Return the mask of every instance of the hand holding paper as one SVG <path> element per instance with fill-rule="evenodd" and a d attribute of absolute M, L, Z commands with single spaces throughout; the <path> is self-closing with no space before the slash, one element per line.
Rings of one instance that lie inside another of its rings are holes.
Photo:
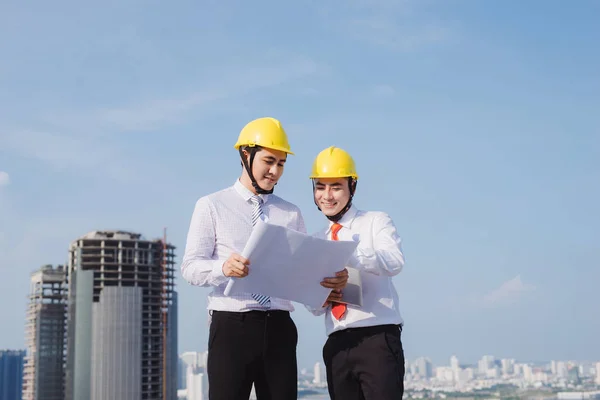
<path fill-rule="evenodd" d="M 348 270 L 344 269 L 335 273 L 335 277 L 328 277 L 324 279 L 321 283 L 322 286 L 331 289 L 341 289 L 346 286 L 348 279 Z"/>
<path fill-rule="evenodd" d="M 228 295 L 240 293 L 256 293 L 297 302 L 320 309 L 332 290 L 327 287 L 322 287 L 321 282 L 327 277 L 333 277 L 338 272 L 342 270 L 358 244 L 354 241 L 330 241 L 313 237 L 281 226 L 271 225 L 259 220 L 255 226 L 251 235 L 241 255 L 250 260 L 249 273 L 244 279 L 231 278 L 223 294 Z"/>
<path fill-rule="evenodd" d="M 323 305 L 323 307 L 327 307 L 328 306 L 333 302 L 340 302 L 342 299 L 342 291 L 339 289 L 335 289 L 331 291 L 331 292 Z"/>
<path fill-rule="evenodd" d="M 222 269 L 225 276 L 230 277 L 244 277 L 248 275 L 249 269 L 248 270 L 249 260 L 236 253 L 233 253 L 224 263 Z"/>

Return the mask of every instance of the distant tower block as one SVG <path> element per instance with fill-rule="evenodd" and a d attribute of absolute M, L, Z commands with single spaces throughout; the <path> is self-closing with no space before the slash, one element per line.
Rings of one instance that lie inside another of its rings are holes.
<path fill-rule="evenodd" d="M 137 233 L 118 231 L 93 231 L 70 243 L 68 277 L 69 288 L 68 305 L 68 342 L 66 381 L 66 400 L 177 400 L 177 297 L 174 287 L 174 246 L 166 243 L 166 239 L 147 240 Z"/>
<path fill-rule="evenodd" d="M 65 341 L 67 288 L 66 279 L 66 269 L 62 266 L 54 267 L 47 265 L 31 274 L 29 301 L 26 317 L 25 336 L 27 351 L 24 364 L 22 396 L 22 400 L 64 400 L 64 385 Z"/>
<path fill-rule="evenodd" d="M 318 362 L 314 365 L 314 376 L 313 383 L 318 384 L 322 384 L 322 369 L 321 364 L 322 363 Z"/>

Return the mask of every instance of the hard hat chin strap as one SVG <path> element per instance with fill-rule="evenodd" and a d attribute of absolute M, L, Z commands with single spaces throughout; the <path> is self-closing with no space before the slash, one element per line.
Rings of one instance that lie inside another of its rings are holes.
<path fill-rule="evenodd" d="M 259 186 L 256 180 L 253 175 L 252 170 L 254 159 L 256 154 L 260 147 L 254 147 L 246 148 L 246 150 L 250 155 L 250 161 L 249 164 L 243 152 L 245 150 L 240 146 L 239 151 L 240 157 L 242 161 L 243 165 L 247 172 L 251 180 L 253 186 L 257 194 L 272 194 L 275 188 L 268 190 L 264 189 Z"/>
<path fill-rule="evenodd" d="M 332 216 L 326 216 L 330 221 L 334 222 L 338 222 L 352 206 L 352 202 L 356 189 L 357 181 L 351 177 L 349 177 L 348 180 L 350 196 L 348 201 L 345 207 L 341 211 L 336 214 Z M 319 211 L 322 211 L 319 206 L 315 198 L 314 199 L 315 186 L 314 179 L 313 182 L 313 199 Z"/>

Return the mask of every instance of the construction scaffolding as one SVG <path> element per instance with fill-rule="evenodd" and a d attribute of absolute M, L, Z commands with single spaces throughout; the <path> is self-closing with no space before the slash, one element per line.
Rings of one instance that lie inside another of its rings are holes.
<path fill-rule="evenodd" d="M 31 275 L 31 283 L 28 307 L 26 317 L 26 330 L 25 335 L 27 350 L 24 362 L 22 400 L 63 400 L 64 396 L 65 336 L 67 287 L 66 282 L 66 270 L 61 265 L 54 268 L 50 265 L 46 265 Z"/>
<path fill-rule="evenodd" d="M 167 399 L 169 386 L 167 383 L 168 380 L 167 375 L 169 361 L 168 358 L 167 346 L 166 345 L 169 331 L 168 326 L 168 321 L 169 307 L 171 303 L 169 285 L 172 281 L 173 275 L 169 273 L 168 247 L 166 233 L 166 227 L 164 231 L 162 243 L 161 268 L 163 278 L 162 281 L 163 284 L 161 293 L 162 299 L 161 309 L 162 317 L 162 359 L 162 379 L 163 399 Z"/>
<path fill-rule="evenodd" d="M 117 398 L 118 391 L 130 393 L 127 400 L 134 398 L 144 400 L 176 400 L 175 364 L 177 340 L 176 335 L 176 294 L 174 290 L 174 246 L 167 243 L 165 238 L 154 240 L 145 240 L 140 234 L 121 231 L 94 231 L 71 243 L 68 280 L 70 285 L 69 304 L 69 352 L 84 354 L 89 352 L 91 360 L 86 363 L 75 355 L 68 362 L 69 389 L 67 399 L 79 400 L 89 392 L 89 399 Z M 127 379 L 114 375 L 113 370 L 127 371 L 130 375 Z M 102 357 L 102 364 L 98 363 L 94 354 Z M 84 335 L 76 333 L 82 329 L 90 334 Z"/>

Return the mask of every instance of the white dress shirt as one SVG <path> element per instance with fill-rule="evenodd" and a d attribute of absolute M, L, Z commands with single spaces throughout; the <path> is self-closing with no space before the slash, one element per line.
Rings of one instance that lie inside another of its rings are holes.
<path fill-rule="evenodd" d="M 348 266 L 358 269 L 361 275 L 363 295 L 363 303 L 362 307 L 347 305 L 346 314 L 339 320 L 335 319 L 332 315 L 330 306 L 319 310 L 309 310 L 316 315 L 325 314 L 326 330 L 327 335 L 348 328 L 364 327 L 388 324 L 403 324 L 399 308 L 397 292 L 392 281 L 392 277 L 398 274 L 404 266 L 404 257 L 401 247 L 401 241 L 394 224 L 389 215 L 383 212 L 368 212 L 357 210 L 353 205 L 338 222 L 342 227 L 338 233 L 338 240 L 353 241 L 358 241 L 357 249 L 349 261 Z M 331 240 L 331 227 L 334 223 L 330 222 L 326 228 L 318 232 L 314 236 Z"/>
<path fill-rule="evenodd" d="M 223 293 L 229 279 L 223 274 L 222 266 L 232 253 L 241 253 L 252 231 L 252 212 L 253 206 L 250 199 L 254 194 L 237 180 L 233 186 L 200 198 L 196 203 L 189 228 L 186 245 L 181 267 L 183 278 L 193 285 L 206 287 L 212 286 L 213 290 L 208 297 L 208 310 L 239 311 L 260 310 L 265 308 L 252 298 L 250 293 L 238 295 L 226 296 Z M 304 221 L 299 208 L 275 195 L 260 195 L 263 200 L 262 211 L 265 222 L 306 233 Z M 290 301 L 272 297 L 270 309 L 293 311 L 294 307 Z M 252 259 L 248 269 L 252 272 Z"/>

